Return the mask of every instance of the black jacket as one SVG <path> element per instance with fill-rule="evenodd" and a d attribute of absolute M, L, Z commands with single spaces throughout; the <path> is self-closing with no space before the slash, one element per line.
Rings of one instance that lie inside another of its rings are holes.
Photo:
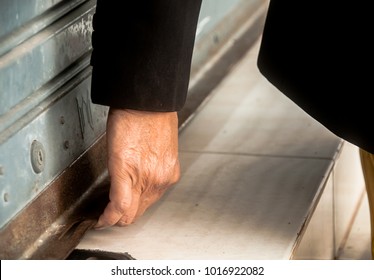
<path fill-rule="evenodd" d="M 373 44 L 371 39 L 373 32 L 373 17 L 368 3 L 348 1 L 332 0 L 272 0 L 269 7 L 258 60 L 258 66 L 263 75 L 282 92 L 323 125 L 338 136 L 374 154 L 374 135 L 371 131 L 373 116 L 373 107 L 370 97 L 373 93 L 372 83 L 373 79 Z"/>
<path fill-rule="evenodd" d="M 93 22 L 94 31 L 92 38 L 93 51 L 90 64 L 93 66 L 91 96 L 93 102 L 114 107 L 153 111 L 177 111 L 183 107 L 187 95 L 190 72 L 191 60 L 201 0 L 154 0 L 116 1 L 98 0 Z"/>
<path fill-rule="evenodd" d="M 372 115 L 370 96 L 373 92 L 371 85 L 371 73 L 373 44 L 371 40 L 373 23 L 369 3 L 335 0 L 271 0 L 268 12 L 258 60 L 258 67 L 262 74 L 282 92 L 323 125 L 338 136 L 374 154 L 374 137 L 370 130 Z M 192 53 L 201 0 L 154 0 L 118 1 L 114 4 L 110 1 L 98 0 L 94 23 L 92 64 L 93 68 L 91 93 L 93 102 L 114 107 L 153 111 L 177 111 L 183 107 L 187 94 Z"/>

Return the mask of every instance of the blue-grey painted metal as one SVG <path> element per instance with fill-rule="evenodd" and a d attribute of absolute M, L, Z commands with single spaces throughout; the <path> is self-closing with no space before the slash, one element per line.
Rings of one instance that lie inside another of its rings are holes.
<path fill-rule="evenodd" d="M 61 0 L 30 0 L 26 1 L 22 0 L 1 0 L 0 4 L 2 12 L 1 13 L 0 24 L 1 22 L 0 37 L 2 39 L 7 35 L 15 31 L 22 26 L 28 23 L 37 17 L 41 15 L 49 9 L 55 6 L 58 3 L 63 1 Z"/>
<path fill-rule="evenodd" d="M 95 7 L 95 1 L 18 1 L 1 1 L 1 15 L 0 48 L 3 52 L 0 58 L 0 202 L 0 228 L 7 223 L 42 191 L 104 133 L 107 107 L 92 105 L 89 98 L 90 88 L 90 70 L 89 63 L 91 48 L 92 18 Z"/>
<path fill-rule="evenodd" d="M 88 51 L 91 45 L 91 24 L 93 9 L 85 10 L 91 3 L 86 6 L 81 7 L 42 31 L 15 47 L 0 58 L 0 67 L 1 71 L 0 80 L 1 89 L 0 96 L 1 100 L 0 115 L 4 114 L 27 97 L 28 97 L 59 74 Z"/>
<path fill-rule="evenodd" d="M 0 0 L 0 6 L 2 9 L 0 20 L 0 55 L 3 54 L 49 25 L 79 5 L 88 0 L 72 0 L 68 1 L 58 0 L 31 0 L 27 1 L 23 0 Z"/>
<path fill-rule="evenodd" d="M 258 18 L 257 14 L 262 12 L 264 4 L 264 0 L 232 0 L 228 1 L 224 0 L 203 0 L 197 28 L 196 40 L 192 63 L 192 80 L 189 86 L 193 86 L 196 79 L 194 75 L 199 76 L 198 72 L 205 67 L 212 67 L 209 63 L 218 51 L 224 49 L 224 46 L 233 45 L 235 38 L 242 36 L 240 33 L 241 27 L 245 29 L 247 25 L 251 25 L 253 20 Z M 232 34 L 238 32 L 238 34 Z"/>
<path fill-rule="evenodd" d="M 70 84 L 66 85 L 67 93 L 62 89 L 54 94 L 53 100 L 47 100 L 41 104 L 35 110 L 43 109 L 41 113 L 34 118 L 15 134 L 8 138 L 0 147 L 0 162 L 2 166 L 2 174 L 0 178 L 1 190 L 0 194 L 1 220 L 2 226 L 47 186 L 51 181 L 77 158 L 103 133 L 105 127 L 106 107 L 92 105 L 89 99 L 90 77 L 86 72 L 84 77 L 79 77 Z M 42 171 L 37 173 L 33 166 L 33 144 L 35 140 L 43 146 L 44 153 L 41 160 L 43 165 Z"/>
<path fill-rule="evenodd" d="M 105 132 L 105 124 L 107 113 L 107 107 L 95 105 L 90 102 L 90 86 L 91 70 L 89 64 L 91 49 L 92 18 L 94 13 L 96 1 L 84 0 L 0 0 L 0 228 L 3 227 L 51 183 L 60 174 L 76 160 Z M 204 0 L 197 33 L 197 43 L 213 31 L 219 36 L 220 29 L 224 34 L 228 30 L 214 28 L 225 20 L 229 13 L 240 5 L 250 2 L 258 3 L 262 0 L 231 0 Z M 209 55 L 208 48 L 196 50 L 194 56 L 200 58 Z M 210 44 L 217 44 L 212 40 Z"/>
<path fill-rule="evenodd" d="M 214 27 L 222 21 L 226 16 L 230 14 L 232 10 L 236 8 L 238 5 L 242 5 L 246 3 L 256 2 L 252 0 L 229 0 L 231 1 L 223 0 L 203 0 L 200 13 L 199 20 L 196 37 L 197 42 L 201 38 L 209 34 Z"/>

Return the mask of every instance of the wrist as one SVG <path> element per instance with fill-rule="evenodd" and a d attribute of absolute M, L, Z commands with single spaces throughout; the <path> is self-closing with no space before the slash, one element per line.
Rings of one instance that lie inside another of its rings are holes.
<path fill-rule="evenodd" d="M 136 118 L 168 118 L 173 117 L 171 118 L 177 117 L 177 113 L 176 111 L 170 112 L 147 111 L 138 110 L 130 109 L 123 109 L 110 107 L 109 112 L 109 114 L 112 114 L 125 117 L 125 116 L 129 117 L 130 116 Z"/>

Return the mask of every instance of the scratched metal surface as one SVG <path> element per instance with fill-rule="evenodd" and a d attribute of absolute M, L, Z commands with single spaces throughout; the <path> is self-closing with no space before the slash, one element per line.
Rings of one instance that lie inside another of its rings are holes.
<path fill-rule="evenodd" d="M 89 60 L 91 48 L 91 23 L 96 1 L 20 1 L 2 1 L 1 4 L 9 8 L 0 10 L 1 22 L 6 19 L 6 15 L 13 13 L 12 20 L 1 26 L 0 43 L 0 79 L 0 229 L 8 222 L 38 195 L 65 169 L 85 151 L 105 131 L 106 108 L 92 105 L 89 98 L 90 76 Z M 36 141 L 40 150 L 32 149 Z M 35 160 L 39 166 L 35 169 Z M 23 7 L 20 2 L 25 2 Z"/>

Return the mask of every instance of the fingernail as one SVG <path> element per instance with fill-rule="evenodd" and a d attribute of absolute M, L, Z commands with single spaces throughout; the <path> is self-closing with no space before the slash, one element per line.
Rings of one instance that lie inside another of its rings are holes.
<path fill-rule="evenodd" d="M 108 227 L 106 226 L 101 222 L 98 222 L 93 228 L 96 230 L 102 230 Z"/>
<path fill-rule="evenodd" d="M 101 226 L 100 226 L 96 226 L 92 229 L 97 230 L 102 230 L 106 228 Z"/>

